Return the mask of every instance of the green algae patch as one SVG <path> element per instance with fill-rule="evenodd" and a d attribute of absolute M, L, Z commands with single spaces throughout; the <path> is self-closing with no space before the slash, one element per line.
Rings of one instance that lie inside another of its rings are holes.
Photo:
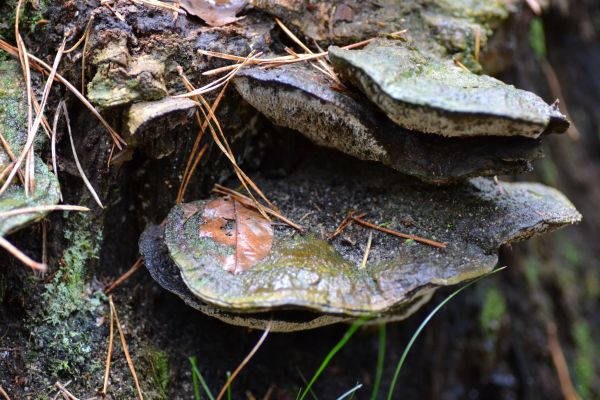
<path fill-rule="evenodd" d="M 520 136 L 536 138 L 544 132 L 569 127 L 566 119 L 554 106 L 550 106 L 535 94 L 519 89 L 488 76 L 475 74 L 456 65 L 451 60 L 425 56 L 415 48 L 401 41 L 379 40 L 360 50 L 347 50 L 336 47 L 329 48 L 330 58 L 336 70 L 343 79 L 353 84 L 400 126 L 409 129 L 446 136 Z"/>

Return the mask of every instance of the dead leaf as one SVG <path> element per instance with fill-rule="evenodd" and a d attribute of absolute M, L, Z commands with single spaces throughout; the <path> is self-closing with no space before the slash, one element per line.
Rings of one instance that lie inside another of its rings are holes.
<path fill-rule="evenodd" d="M 240 19 L 236 15 L 246 4 L 246 0 L 180 0 L 180 4 L 187 12 L 200 18 L 205 21 L 208 25 L 216 27 L 222 26 L 236 21 Z"/>
<path fill-rule="evenodd" d="M 273 238 L 273 231 L 270 222 L 263 217 L 257 212 L 230 198 L 218 198 L 208 203 L 203 212 L 204 223 L 200 228 L 199 237 L 208 237 L 221 244 L 234 248 L 234 254 L 225 256 L 221 262 L 224 269 L 235 274 L 241 273 L 259 262 L 269 254 L 272 246 Z"/>

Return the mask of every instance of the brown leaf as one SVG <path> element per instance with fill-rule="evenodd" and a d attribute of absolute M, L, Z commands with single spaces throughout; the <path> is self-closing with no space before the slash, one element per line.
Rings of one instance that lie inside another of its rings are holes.
<path fill-rule="evenodd" d="M 180 0 L 180 5 L 189 13 L 202 19 L 208 24 L 215 27 L 222 26 L 236 21 L 239 19 L 236 15 L 246 4 L 246 0 Z"/>
<path fill-rule="evenodd" d="M 255 211 L 230 198 L 218 198 L 208 203 L 203 212 L 204 223 L 200 228 L 199 236 L 212 238 L 215 242 L 235 248 L 234 254 L 223 257 L 222 264 L 224 269 L 235 274 L 243 272 L 259 262 L 269 254 L 272 246 L 273 238 L 273 232 L 270 222 Z"/>

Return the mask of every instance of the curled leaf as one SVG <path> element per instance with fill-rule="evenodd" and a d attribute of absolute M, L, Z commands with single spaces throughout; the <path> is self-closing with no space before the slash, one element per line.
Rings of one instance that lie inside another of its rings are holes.
<path fill-rule="evenodd" d="M 239 19 L 236 15 L 246 4 L 246 0 L 180 0 L 180 4 L 187 12 L 200 18 L 205 21 L 208 25 L 216 27 L 225 25 L 236 21 Z"/>
<path fill-rule="evenodd" d="M 218 198 L 208 203 L 203 212 L 203 223 L 200 227 L 199 237 L 210 238 L 216 242 L 233 248 L 235 252 L 222 257 L 222 265 L 225 270 L 235 274 L 243 272 L 259 262 L 270 253 L 273 241 L 273 232 L 270 222 L 263 217 L 257 212 L 230 198 Z"/>

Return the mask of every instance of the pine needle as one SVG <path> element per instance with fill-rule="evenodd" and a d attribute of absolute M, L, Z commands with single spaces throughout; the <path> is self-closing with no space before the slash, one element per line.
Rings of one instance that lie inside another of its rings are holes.
<path fill-rule="evenodd" d="M 223 396 L 232 383 L 239 373 L 250 360 L 259 349 L 267 337 L 270 331 L 272 322 L 270 320 L 264 332 L 256 344 L 250 352 L 239 365 L 236 369 L 231 375 L 219 393 L 216 400 L 221 400 Z"/>
<path fill-rule="evenodd" d="M 55 74 L 55 79 L 59 81 L 81 101 L 84 105 L 101 123 L 108 131 L 118 149 L 122 149 L 122 145 L 126 145 L 126 142 L 120 136 L 100 114 L 78 89 L 73 86 L 68 80 L 58 73 Z M 49 73 L 52 69 L 49 65 L 42 60 L 30 54 L 28 56 L 33 68 L 41 72 Z M 18 57 L 18 50 L 0 38 L 0 49 L 5 51 L 13 56 Z"/>
<path fill-rule="evenodd" d="M 298 38 L 287 28 L 279 18 L 275 18 L 276 22 L 279 26 L 287 35 L 307 53 L 314 55 L 314 53 Z M 333 69 L 326 61 L 321 58 L 318 58 L 317 61 L 321 66 L 323 70 L 319 69 L 333 80 L 339 85 L 343 87 L 342 83 L 333 70 Z"/>
<path fill-rule="evenodd" d="M 70 48 L 64 51 L 64 55 L 72 52 L 78 48 L 86 39 L 89 33 L 92 23 L 94 19 L 94 15 L 92 14 L 91 14 L 85 29 L 84 32 L 79 40 Z"/>
<path fill-rule="evenodd" d="M 79 161 L 76 151 L 76 149 L 71 130 L 70 121 L 67 108 L 65 102 L 62 100 L 58 107 L 62 107 L 66 122 L 67 126 L 67 130 L 70 141 L 72 151 L 75 163 L 83 181 L 85 185 L 88 189 L 94 199 L 101 208 L 105 208 L 95 190 L 88 179 Z"/>
<path fill-rule="evenodd" d="M 109 307 L 110 311 L 109 334 L 109 338 L 108 349 L 106 358 L 105 369 L 102 393 L 105 397 L 107 395 L 111 362 L 112 353 L 113 349 L 114 327 L 114 316 L 113 309 L 112 305 Z"/>
<path fill-rule="evenodd" d="M 54 386 L 66 399 L 71 400 L 80 400 L 75 396 L 69 391 L 61 384 L 58 382 L 56 382 Z"/>
<path fill-rule="evenodd" d="M 45 206 L 41 206 L 27 207 L 0 212 L 0 218 L 4 218 L 11 217 L 17 215 L 32 213 L 37 213 L 51 211 L 79 211 L 86 212 L 91 210 L 86 207 L 74 205 L 47 205 Z"/>
<path fill-rule="evenodd" d="M 360 267 L 360 269 L 365 269 L 369 255 L 371 247 L 372 241 L 372 232 L 373 231 L 369 232 L 369 235 L 366 248 L 364 253 L 362 261 Z"/>
<path fill-rule="evenodd" d="M 112 296 L 109 296 L 109 303 L 114 315 L 121 341 L 123 350 L 136 387 L 137 393 L 140 400 L 143 400 L 143 396 L 141 390 L 137 376 L 133 362 L 129 353 L 125 337 L 122 330 L 117 311 L 112 299 Z"/>
<path fill-rule="evenodd" d="M 7 400 L 11 400 L 11 399 L 7 393 L 2 387 L 1 385 L 0 387 L 0 394 L 3 398 L 3 399 Z"/>
<path fill-rule="evenodd" d="M 16 163 L 16 157 L 14 154 L 10 145 L 0 131 L 0 140 L 4 149 L 8 155 L 11 160 L 13 164 Z M 17 174 L 22 184 L 25 185 L 24 177 L 23 173 L 19 167 Z"/>
<path fill-rule="evenodd" d="M 192 85 L 180 69 L 179 71 L 183 81 L 190 94 L 196 93 L 193 97 L 196 102 L 198 109 L 204 117 L 204 120 L 210 130 L 215 143 L 231 163 L 238 178 L 252 199 L 256 203 L 255 208 L 267 219 L 269 219 L 263 205 L 256 199 L 252 191 L 253 189 L 270 207 L 275 208 L 264 194 L 244 172 L 239 166 L 230 146 L 224 134 L 212 107 L 207 102 L 197 89 L 195 91 Z M 225 77 L 219 79 L 223 85 L 221 96 L 231 79 L 247 61 L 244 61 L 234 70 Z M 251 59 L 253 52 L 248 56 L 247 60 Z M 220 86 L 213 86 L 215 88 Z"/>
<path fill-rule="evenodd" d="M 58 178 L 57 156 L 56 151 L 56 137 L 57 133 L 58 123 L 62 109 L 59 105 L 56 109 L 54 117 L 53 124 L 51 131 L 51 153 L 52 163 L 54 175 Z M 63 201 L 62 190 L 59 190 L 60 200 Z"/>
<path fill-rule="evenodd" d="M 250 198 L 232 189 L 223 186 L 216 183 L 212 191 L 221 195 L 230 196 L 237 201 L 243 204 L 243 205 L 257 209 L 256 202 Z M 263 206 L 264 211 L 274 217 L 279 219 L 293 228 L 300 232 L 304 232 L 303 228 L 287 218 L 277 211 Z"/>
<path fill-rule="evenodd" d="M 359 224 L 376 230 L 396 236 L 406 239 L 409 239 L 438 248 L 443 248 L 447 247 L 447 243 L 444 243 L 429 239 L 414 235 L 405 234 L 391 229 L 380 226 L 364 220 L 358 217 L 351 216 L 352 219 Z"/>
<path fill-rule="evenodd" d="M 131 267 L 128 271 L 127 271 L 111 284 L 104 290 L 104 294 L 108 294 L 132 275 L 144 265 L 144 261 L 143 257 L 139 257 Z"/>
<path fill-rule="evenodd" d="M 47 265 L 33 260 L 29 257 L 7 240 L 4 237 L 0 236 L 0 247 L 4 248 L 7 251 L 21 262 L 32 269 L 44 273 L 47 269 Z"/>

